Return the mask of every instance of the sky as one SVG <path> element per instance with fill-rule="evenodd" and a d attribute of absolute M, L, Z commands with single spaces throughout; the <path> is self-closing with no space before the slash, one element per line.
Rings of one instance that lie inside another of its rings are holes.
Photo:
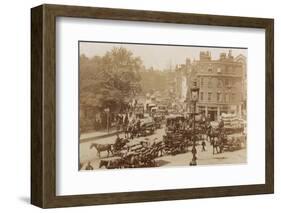
<path fill-rule="evenodd" d="M 133 55 L 141 58 L 145 67 L 148 68 L 152 67 L 155 69 L 167 69 L 173 67 L 177 64 L 184 64 L 187 57 L 188 59 L 194 60 L 198 60 L 200 51 L 210 51 L 213 59 L 218 59 L 221 52 L 227 53 L 232 49 L 232 55 L 235 57 L 240 54 L 247 56 L 247 49 L 239 48 L 201 47 L 197 46 L 177 46 L 157 45 L 141 44 L 107 43 L 87 42 L 83 42 L 79 42 L 80 46 L 80 55 L 84 54 L 85 55 L 90 58 L 97 55 L 102 56 L 108 51 L 109 51 L 114 47 L 123 47 L 131 51 Z"/>

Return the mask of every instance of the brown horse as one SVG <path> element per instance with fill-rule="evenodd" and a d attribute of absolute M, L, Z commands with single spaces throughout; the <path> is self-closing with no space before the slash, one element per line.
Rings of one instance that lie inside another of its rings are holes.
<path fill-rule="evenodd" d="M 92 143 L 90 147 L 91 150 L 94 146 L 97 151 L 99 158 L 101 157 L 101 152 L 106 151 L 107 151 L 107 155 L 108 153 L 107 158 L 111 152 L 113 155 L 112 148 L 112 144 L 102 144 Z"/>
<path fill-rule="evenodd" d="M 221 134 L 219 130 L 212 128 L 214 127 L 209 127 L 211 128 L 208 128 L 206 132 L 207 138 L 207 140 L 208 138 L 210 142 L 211 141 L 216 137 L 218 138 L 220 135 Z"/>

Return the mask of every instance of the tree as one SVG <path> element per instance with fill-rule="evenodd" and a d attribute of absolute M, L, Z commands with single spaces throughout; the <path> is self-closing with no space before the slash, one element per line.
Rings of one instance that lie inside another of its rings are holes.
<path fill-rule="evenodd" d="M 138 57 L 133 57 L 133 53 L 122 47 L 117 48 L 115 47 L 110 51 L 108 51 L 103 57 L 97 56 L 88 59 L 85 55 L 80 55 L 80 103 L 86 106 L 90 106 L 100 110 L 106 108 L 110 108 L 112 111 L 117 110 L 128 102 L 134 96 L 141 91 L 139 70 L 142 66 L 142 60 Z"/>

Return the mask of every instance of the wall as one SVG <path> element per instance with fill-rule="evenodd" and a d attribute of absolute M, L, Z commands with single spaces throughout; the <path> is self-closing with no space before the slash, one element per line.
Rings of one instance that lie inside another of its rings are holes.
<path fill-rule="evenodd" d="M 38 0 L 20 1 L 10 0 L 1 2 L 0 14 L 1 30 L 1 52 L 1 76 L 0 80 L 1 102 L 0 118 L 1 142 L 0 155 L 1 161 L 0 190 L 1 212 L 10 212 L 16 210 L 20 210 L 20 212 L 39 212 L 41 210 L 28 204 L 29 200 L 30 160 L 30 66 L 30 8 L 43 2 Z M 267 211 L 276 212 L 280 205 L 281 191 L 280 181 L 281 172 L 280 165 L 281 159 L 279 142 L 281 138 L 281 111 L 279 110 L 281 106 L 281 96 L 278 97 L 278 91 L 281 91 L 281 84 L 277 84 L 281 81 L 280 68 L 280 62 L 276 59 L 275 66 L 275 94 L 276 109 L 275 114 L 275 148 L 276 152 L 275 156 L 275 178 L 276 182 L 274 195 L 245 196 L 241 197 L 219 198 L 147 203 L 75 208 L 67 209 L 70 212 L 123 212 L 123 213 L 136 211 L 165 212 L 229 212 Z M 170 1 L 158 0 L 152 1 L 146 0 L 132 1 L 128 0 L 110 1 L 106 0 L 90 1 L 60 0 L 59 1 L 49 0 L 48 3 L 83 5 L 155 10 L 161 10 L 183 12 L 217 14 L 275 18 L 275 59 L 281 58 L 280 47 L 280 41 L 281 19 L 279 1 L 270 0 L 264 1 L 252 1 L 238 0 L 234 1 L 222 0 L 200 0 L 186 1 L 176 0 Z M 64 212 L 66 209 L 59 209 L 50 211 Z"/>

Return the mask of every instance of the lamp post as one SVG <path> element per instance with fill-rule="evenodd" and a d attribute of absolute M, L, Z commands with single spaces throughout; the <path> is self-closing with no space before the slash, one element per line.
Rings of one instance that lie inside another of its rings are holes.
<path fill-rule="evenodd" d="M 191 94 L 190 92 L 191 98 L 191 102 L 193 105 L 193 128 L 192 139 L 193 143 L 192 150 L 192 155 L 193 155 L 192 159 L 190 163 L 190 166 L 196 166 L 197 164 L 197 160 L 196 153 L 197 155 L 196 145 L 196 141 L 195 137 L 196 133 L 195 122 L 196 108 L 196 104 L 199 98 L 199 87 L 197 87 L 197 84 L 196 79 L 193 83 L 193 85 L 190 90 L 191 90 Z"/>
<path fill-rule="evenodd" d="M 107 118 L 107 131 L 109 134 L 109 114 L 110 110 L 111 109 L 107 108 L 103 110 L 106 112 Z"/>

